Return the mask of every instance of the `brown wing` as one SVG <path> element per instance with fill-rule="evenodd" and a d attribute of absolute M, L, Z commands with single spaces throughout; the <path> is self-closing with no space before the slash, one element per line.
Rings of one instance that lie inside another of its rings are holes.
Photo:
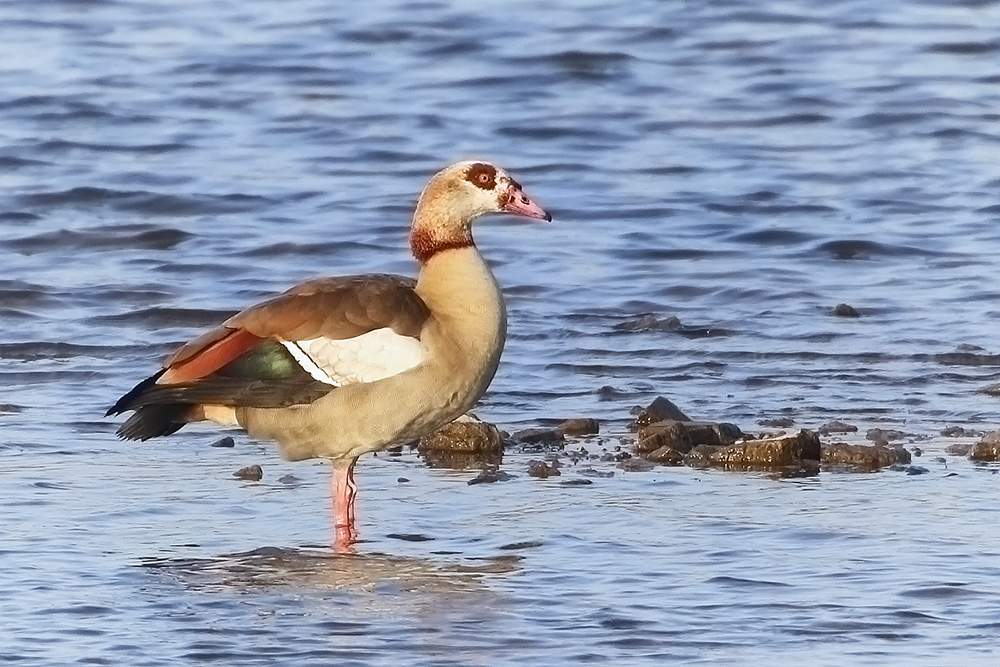
<path fill-rule="evenodd" d="M 377 329 L 389 328 L 399 335 L 417 338 L 430 311 L 414 290 L 415 281 L 397 276 L 377 274 L 347 277 L 314 279 L 296 286 L 278 296 L 251 307 L 233 316 L 219 327 L 200 336 L 178 349 L 164 361 L 165 374 L 159 379 L 159 383 L 189 382 L 213 373 L 265 340 L 300 341 L 323 337 L 333 339 L 352 338 Z"/>

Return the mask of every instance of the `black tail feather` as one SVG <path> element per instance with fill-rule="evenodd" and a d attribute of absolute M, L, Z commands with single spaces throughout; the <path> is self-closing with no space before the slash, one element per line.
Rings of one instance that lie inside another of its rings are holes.
<path fill-rule="evenodd" d="M 127 419 L 117 431 L 119 437 L 126 440 L 138 440 L 143 441 L 156 437 L 172 434 L 184 426 L 186 422 L 185 415 L 191 408 L 191 404 L 177 403 L 170 404 L 148 405 L 137 408 L 133 414 Z"/>
<path fill-rule="evenodd" d="M 105 417 L 120 414 L 132 408 L 132 403 L 150 388 L 167 369 L 163 369 L 152 376 L 142 381 L 125 394 L 105 413 Z"/>

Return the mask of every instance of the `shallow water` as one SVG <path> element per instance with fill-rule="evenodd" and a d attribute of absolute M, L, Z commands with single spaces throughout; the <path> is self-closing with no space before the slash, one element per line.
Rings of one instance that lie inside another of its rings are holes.
<path fill-rule="evenodd" d="M 366 2 L 363 9 L 320 2 L 68 2 L 0 3 L 0 387 L 0 661 L 32 665 L 329 664 L 357 665 L 656 664 L 992 664 L 999 604 L 996 469 L 944 454 L 944 426 L 994 429 L 998 400 L 982 390 L 1000 379 L 996 274 L 999 227 L 1000 3 L 751 2 L 523 3 Z M 507 166 L 556 217 L 549 226 L 495 218 L 478 226 L 477 237 L 507 293 L 511 332 L 499 373 L 477 413 L 511 431 L 575 415 L 601 418 L 602 438 L 581 443 L 594 453 L 617 445 L 633 406 L 666 394 L 696 418 L 730 420 L 752 431 L 760 419 L 786 415 L 805 428 L 834 419 L 906 431 L 928 473 L 823 474 L 809 479 L 664 468 L 602 477 L 574 486 L 583 462 L 544 482 L 526 476 L 527 453 L 506 456 L 511 482 L 468 486 L 476 471 L 428 470 L 414 455 L 369 457 L 360 466 L 362 544 L 353 558 L 328 556 L 327 464 L 282 462 L 271 447 L 237 435 L 233 450 L 208 447 L 220 434 L 198 427 L 143 445 L 118 442 L 102 412 L 175 345 L 242 306 L 312 275 L 373 271 L 413 273 L 404 238 L 413 200 L 428 176 L 447 162 L 487 157 Z M 230 473 L 255 462 L 266 472 L 260 483 L 237 482 Z M 856 307 L 859 319 L 830 315 L 841 301 Z"/>

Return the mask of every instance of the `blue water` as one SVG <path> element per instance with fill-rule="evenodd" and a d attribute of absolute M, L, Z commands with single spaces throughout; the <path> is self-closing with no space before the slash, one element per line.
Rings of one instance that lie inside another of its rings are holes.
<path fill-rule="evenodd" d="M 432 2 L 63 2 L 0 2 L 0 625 L 0 662 L 31 664 L 185 665 L 200 662 L 247 665 L 780 664 L 992 665 L 999 609 L 996 469 L 945 453 L 944 426 L 996 429 L 999 399 L 983 390 L 1000 380 L 998 260 L 1000 243 L 1000 3 L 753 2 L 513 3 Z M 179 343 L 247 304 L 312 276 L 374 271 L 414 274 L 405 236 L 414 199 L 430 174 L 452 161 L 475 157 L 505 165 L 556 218 L 546 226 L 499 218 L 480 223 L 475 236 L 507 293 L 511 329 L 500 371 L 476 414 L 510 431 L 579 415 L 602 419 L 602 435 L 568 445 L 597 453 L 627 445 L 629 410 L 665 394 L 695 418 L 733 421 L 752 431 L 762 419 L 783 416 L 808 429 L 838 418 L 860 428 L 897 428 L 928 473 L 835 474 L 797 480 L 677 467 L 629 473 L 595 461 L 610 476 L 569 487 L 583 463 L 543 482 L 525 474 L 530 453 L 507 455 L 508 483 L 467 485 L 476 472 L 429 469 L 411 452 L 361 461 L 360 550 L 350 559 L 329 556 L 328 464 L 282 462 L 272 447 L 237 434 L 233 450 L 209 447 L 222 433 L 198 426 L 146 444 L 119 443 L 102 411 Z M 237 482 L 231 472 L 254 463 L 265 469 L 260 483 Z M 831 315 L 839 302 L 856 307 L 859 319 Z"/>

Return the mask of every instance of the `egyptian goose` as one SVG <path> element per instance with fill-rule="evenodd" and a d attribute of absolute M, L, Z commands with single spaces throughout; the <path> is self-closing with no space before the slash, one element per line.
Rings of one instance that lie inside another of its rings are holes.
<path fill-rule="evenodd" d="M 412 222 L 409 245 L 420 266 L 417 280 L 391 275 L 372 274 L 311 280 L 243 311 L 176 350 L 157 373 L 137 385 L 108 410 L 107 415 L 135 411 L 116 432 L 121 439 L 140 440 L 171 434 L 190 422 L 205 421 L 242 428 L 253 437 L 276 440 L 288 460 L 322 457 L 331 459 L 335 550 L 345 550 L 356 540 L 354 467 L 360 455 L 416 440 L 466 413 L 485 392 L 497 369 L 506 335 L 506 309 L 499 286 L 473 241 L 471 223 L 483 214 L 504 213 L 549 221 L 552 217 L 525 195 L 520 185 L 504 170 L 482 161 L 459 162 L 436 174 L 421 193 Z"/>

